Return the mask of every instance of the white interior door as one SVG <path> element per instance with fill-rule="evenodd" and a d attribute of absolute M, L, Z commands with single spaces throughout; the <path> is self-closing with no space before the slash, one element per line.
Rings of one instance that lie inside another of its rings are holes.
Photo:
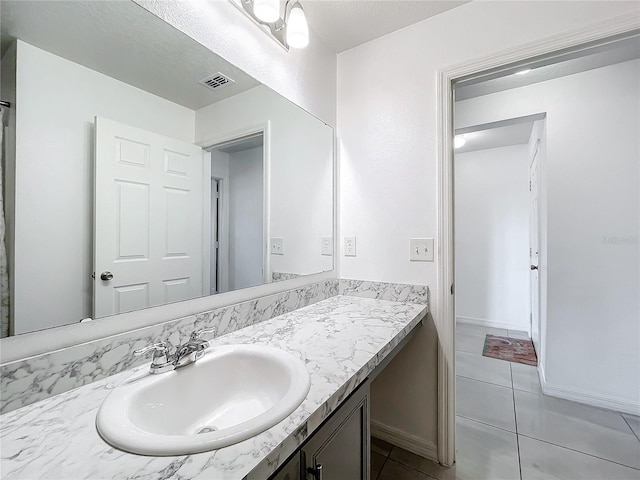
<path fill-rule="evenodd" d="M 530 192 L 530 293 L 531 299 L 530 332 L 536 351 L 539 352 L 539 325 L 540 309 L 539 286 L 539 205 L 539 140 L 535 148 L 534 153 L 529 170 Z"/>
<path fill-rule="evenodd" d="M 203 177 L 205 172 L 202 149 L 198 146 L 105 119 L 96 117 L 94 224 L 94 318 L 130 311 L 201 296 L 208 293 L 209 279 L 208 257 L 204 262 L 205 214 L 205 202 L 209 201 Z"/>

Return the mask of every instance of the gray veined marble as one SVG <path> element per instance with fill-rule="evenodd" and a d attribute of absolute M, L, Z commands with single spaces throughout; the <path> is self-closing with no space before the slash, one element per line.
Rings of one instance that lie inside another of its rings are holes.
<path fill-rule="evenodd" d="M 423 304 L 428 305 L 429 301 L 429 290 L 427 286 L 381 282 L 366 281 L 350 279 L 339 279 L 339 291 L 340 295 L 346 295 L 385 300 Z"/>
<path fill-rule="evenodd" d="M 300 274 L 293 273 L 277 272 L 272 272 L 272 281 L 280 281 L 287 280 L 300 277 L 302 275 Z"/>
<path fill-rule="evenodd" d="M 337 280 L 330 280 L 306 286 L 174 320 L 157 325 L 70 347 L 6 364 L 0 365 L 0 380 L 1 384 L 0 413 L 5 413 L 47 398 L 119 373 L 146 362 L 144 358 L 134 357 L 131 352 L 160 339 L 165 339 L 176 345 L 186 338 L 194 329 L 217 326 L 220 336 L 334 296 L 338 293 Z"/>
<path fill-rule="evenodd" d="M 110 447 L 98 435 L 95 428 L 95 416 L 98 408 L 108 393 L 132 373 L 124 372 L 3 415 L 0 430 L 1 454 L 1 470 L 4 478 L 13 479 L 187 479 L 266 479 L 330 414 L 417 325 L 426 314 L 427 309 L 424 305 L 342 296 L 336 296 L 320 302 L 232 332 L 216 339 L 211 345 L 247 343 L 273 346 L 289 352 L 305 361 L 311 377 L 311 388 L 305 400 L 291 415 L 274 427 L 246 441 L 215 451 L 181 457 L 146 457 L 129 454 Z M 273 307 L 274 312 L 288 304 L 285 300 L 282 307 Z"/>

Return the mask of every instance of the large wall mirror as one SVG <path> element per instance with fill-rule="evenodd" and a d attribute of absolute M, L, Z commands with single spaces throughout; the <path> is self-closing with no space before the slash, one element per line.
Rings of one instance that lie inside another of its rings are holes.
<path fill-rule="evenodd" d="M 12 104 L 4 109 L 3 192 L 10 294 L 10 321 L 2 336 L 19 334 L 332 270 L 333 264 L 333 129 L 131 1 L 1 1 L 2 99 Z"/>

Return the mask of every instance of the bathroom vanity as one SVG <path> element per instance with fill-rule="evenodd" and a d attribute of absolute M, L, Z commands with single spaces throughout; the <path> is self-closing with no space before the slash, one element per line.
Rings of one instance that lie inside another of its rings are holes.
<path fill-rule="evenodd" d="M 366 380 L 294 454 L 270 480 L 305 480 L 309 478 L 315 480 L 326 478 L 365 480 L 370 479 L 370 462 L 369 395 L 369 380 Z"/>
<path fill-rule="evenodd" d="M 127 478 L 274 479 L 320 478 L 318 466 L 322 466 L 326 478 L 331 478 L 330 471 L 344 472 L 345 478 L 369 478 L 369 412 L 368 387 L 371 380 L 405 344 L 427 313 L 427 305 L 341 295 L 336 295 L 322 301 L 229 333 L 210 342 L 212 351 L 223 345 L 253 344 L 277 348 L 303 360 L 311 379 L 310 392 L 296 410 L 277 425 L 244 441 L 219 449 L 191 455 L 154 457 L 131 454 L 112 447 L 99 436 L 95 425 L 97 412 L 109 393 L 131 377 L 147 370 L 148 364 L 3 414 L 0 434 L 3 479 L 51 478 L 100 479 Z"/>

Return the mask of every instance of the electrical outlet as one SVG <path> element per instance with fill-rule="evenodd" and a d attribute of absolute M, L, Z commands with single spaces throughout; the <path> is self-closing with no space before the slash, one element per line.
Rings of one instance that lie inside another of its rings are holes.
<path fill-rule="evenodd" d="M 284 243 L 283 238 L 279 237 L 272 237 L 270 242 L 271 246 L 271 254 L 276 255 L 284 255 Z"/>
<path fill-rule="evenodd" d="M 356 255 L 356 237 L 345 237 L 344 240 L 344 255 L 346 256 L 350 256 L 355 257 Z"/>
<path fill-rule="evenodd" d="M 321 255 L 328 256 L 329 256 L 333 255 L 333 238 L 331 237 L 322 237 L 321 242 Z"/>
<path fill-rule="evenodd" d="M 410 239 L 410 261 L 421 261 L 434 262 L 434 238 L 419 238 L 417 239 Z"/>

